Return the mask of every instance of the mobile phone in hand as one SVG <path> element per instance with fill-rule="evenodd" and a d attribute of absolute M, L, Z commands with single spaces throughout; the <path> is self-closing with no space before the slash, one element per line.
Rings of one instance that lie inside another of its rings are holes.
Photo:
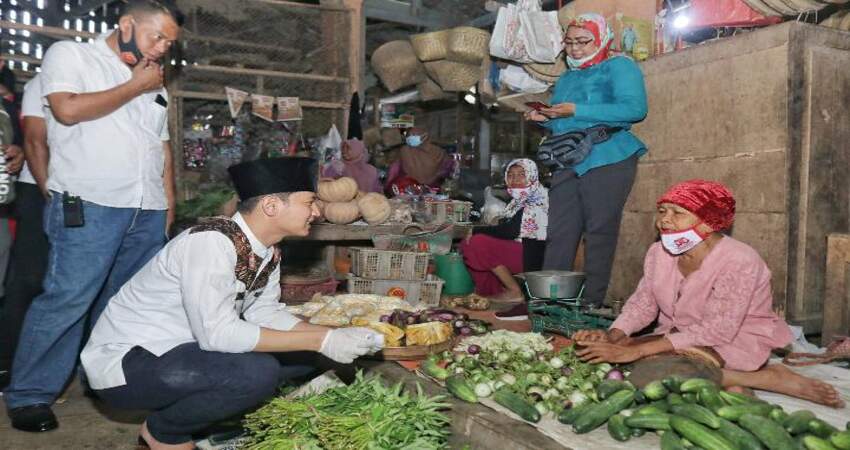
<path fill-rule="evenodd" d="M 547 104 L 542 102 L 535 101 L 533 102 L 526 102 L 525 105 L 537 111 L 541 110 L 542 109 L 546 109 L 551 108 L 551 106 Z"/>

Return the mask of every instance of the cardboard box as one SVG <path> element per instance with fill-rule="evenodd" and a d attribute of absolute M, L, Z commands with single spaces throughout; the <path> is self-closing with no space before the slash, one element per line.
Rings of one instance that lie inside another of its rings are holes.
<path fill-rule="evenodd" d="M 599 13 L 607 19 L 615 35 L 614 43 L 612 48 L 638 60 L 645 60 L 654 53 L 656 8 L 656 0 L 575 0 L 559 10 L 559 20 L 562 26 L 566 26 L 572 18 L 580 14 L 589 13 Z"/>

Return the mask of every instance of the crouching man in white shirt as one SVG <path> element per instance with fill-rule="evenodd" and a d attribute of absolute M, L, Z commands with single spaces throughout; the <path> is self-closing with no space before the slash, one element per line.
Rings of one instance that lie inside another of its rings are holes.
<path fill-rule="evenodd" d="M 301 322 L 279 305 L 280 254 L 275 245 L 287 236 L 306 236 L 318 212 L 315 202 L 315 161 L 308 158 L 278 158 L 241 163 L 229 169 L 241 201 L 239 211 L 230 219 L 212 219 L 186 231 L 171 241 L 114 296 L 98 321 L 80 357 L 92 387 L 105 402 L 116 408 L 153 410 L 142 426 L 140 440 L 154 449 L 192 449 L 192 433 L 256 405 L 274 395 L 281 381 L 281 364 L 269 352 L 317 351 L 340 363 L 350 363 L 359 356 L 378 351 L 383 345 L 382 336 L 364 328 L 330 329 Z"/>

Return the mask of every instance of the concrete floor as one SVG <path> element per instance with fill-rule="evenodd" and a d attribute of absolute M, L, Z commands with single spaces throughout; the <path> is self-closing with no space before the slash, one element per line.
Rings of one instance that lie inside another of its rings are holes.
<path fill-rule="evenodd" d="M 27 433 L 12 429 L 8 416 L 0 413 L 0 448 L 7 450 L 102 449 L 133 450 L 137 447 L 136 442 L 140 426 L 144 419 L 146 413 L 109 410 L 100 402 L 96 402 L 84 396 L 79 382 L 75 380 L 53 408 L 60 425 L 56 430 L 42 433 Z"/>

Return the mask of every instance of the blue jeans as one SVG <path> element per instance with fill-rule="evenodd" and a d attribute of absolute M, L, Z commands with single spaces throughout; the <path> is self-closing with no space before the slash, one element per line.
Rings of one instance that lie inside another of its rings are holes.
<path fill-rule="evenodd" d="M 140 347 L 134 347 L 121 359 L 126 385 L 96 391 L 99 397 L 114 408 L 153 411 L 146 419 L 147 427 L 156 440 L 169 444 L 180 444 L 192 440 L 192 434 L 258 405 L 273 396 L 282 383 L 310 375 L 315 371 L 310 354 L 304 352 L 273 354 L 255 353 L 225 353 L 201 350 L 196 342 L 179 345 L 159 357 Z"/>
<path fill-rule="evenodd" d="M 43 293 L 34 299 L 25 318 L 13 364 L 11 383 L 3 395 L 8 409 L 37 404 L 51 404 L 61 392 L 76 366 L 87 322 L 94 324 L 109 300 L 164 244 L 166 212 L 162 211 L 107 207 L 83 201 L 85 225 L 81 227 L 65 227 L 64 223 L 61 194 L 54 192 L 44 211 L 44 225 L 50 246 Z"/>

